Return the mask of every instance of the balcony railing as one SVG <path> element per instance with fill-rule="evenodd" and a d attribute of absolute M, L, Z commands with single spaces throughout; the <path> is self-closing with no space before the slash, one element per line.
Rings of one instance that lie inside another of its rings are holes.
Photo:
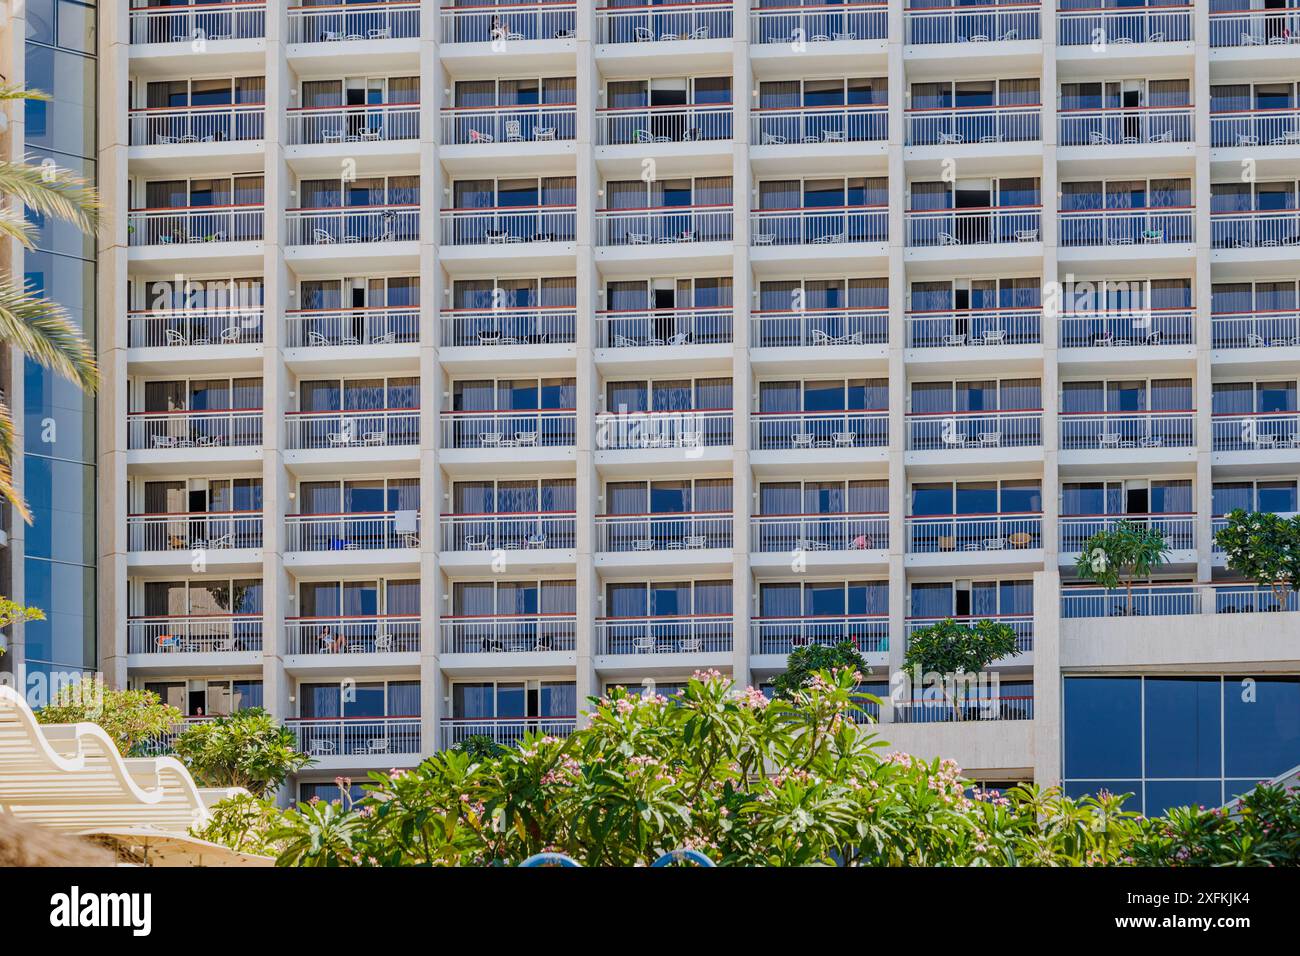
<path fill-rule="evenodd" d="M 1195 549 L 1196 516 L 1192 514 L 1166 514 L 1062 515 L 1059 522 L 1060 534 L 1059 550 L 1063 555 L 1081 552 L 1086 541 L 1094 535 L 1103 531 L 1111 531 L 1119 522 L 1126 522 L 1162 533 L 1169 548 L 1176 551 L 1186 551 Z"/>
<path fill-rule="evenodd" d="M 920 44 L 1000 42 L 1040 39 L 1040 6 L 1036 3 L 989 6 L 930 9 L 910 9 L 905 12 L 906 44 Z"/>
<path fill-rule="evenodd" d="M 440 619 L 441 653 L 515 653 L 573 651 L 576 645 L 577 618 L 572 614 L 555 613 L 550 614 L 449 616 Z"/>
<path fill-rule="evenodd" d="M 889 539 L 889 519 L 887 513 L 835 514 L 756 515 L 751 520 L 751 547 L 754 552 L 837 551 L 887 550 Z"/>
<path fill-rule="evenodd" d="M 391 755 L 417 755 L 421 753 L 419 717 L 356 717 L 352 718 L 291 718 L 284 723 L 296 734 L 298 749 L 318 759 L 340 756 L 372 756 L 377 765 L 388 766 L 386 762 Z"/>
<path fill-rule="evenodd" d="M 729 410 L 686 410 L 659 412 L 602 413 L 597 415 L 596 447 L 605 450 L 676 449 L 690 450 L 704 447 L 728 446 L 733 443 L 733 413 Z"/>
<path fill-rule="evenodd" d="M 888 34 L 886 3 L 850 3 L 840 5 L 820 5 L 776 7 L 751 11 L 751 42 L 757 44 L 860 41 L 884 39 Z"/>
<path fill-rule="evenodd" d="M 203 717 L 188 717 L 174 725 L 167 730 L 141 741 L 140 748 L 140 756 L 158 756 L 172 753 L 175 741 L 179 736 L 192 727 L 211 721 L 215 718 L 211 716 Z"/>
<path fill-rule="evenodd" d="M 463 718 L 445 719 L 441 722 L 442 748 L 449 749 L 470 737 L 485 737 L 502 746 L 519 746 L 528 734 L 563 738 L 572 733 L 576 726 L 576 716 L 560 716 L 555 717 L 505 718 Z"/>
<path fill-rule="evenodd" d="M 419 138 L 420 108 L 418 103 L 410 104 L 370 104 L 362 106 L 298 108 L 288 111 L 288 145 L 311 145 L 415 140 Z"/>
<path fill-rule="evenodd" d="M 751 140 L 753 145 L 779 145 L 882 141 L 888 138 L 888 106 L 846 106 L 776 108 L 756 109 L 751 114 L 752 129 Z"/>
<path fill-rule="evenodd" d="M 441 546 L 442 551 L 464 552 L 468 551 L 491 552 L 509 550 L 574 549 L 576 542 L 576 515 L 572 512 L 539 512 L 535 513 L 447 514 L 440 516 Z"/>
<path fill-rule="evenodd" d="M 1005 142 L 1028 142 L 1041 140 L 1041 107 L 1037 104 L 1029 106 L 915 109 L 907 111 L 907 146 L 982 144 Z"/>
<path fill-rule="evenodd" d="M 1173 308 L 1117 312 L 1096 312 L 1062 315 L 1060 319 L 1061 348 L 1077 348 L 1168 345 L 1187 345 L 1195 342 L 1195 313 L 1191 308 Z"/>
<path fill-rule="evenodd" d="M 645 145 L 684 142 L 731 140 L 733 134 L 733 109 L 731 104 L 715 105 L 696 105 L 599 109 L 596 113 L 597 145 Z"/>
<path fill-rule="evenodd" d="M 1165 208 L 1098 209 L 1065 211 L 1060 213 L 1060 245 L 1070 247 L 1145 244 L 1192 243 L 1195 237 L 1195 210 L 1190 208 Z"/>
<path fill-rule="evenodd" d="M 417 205 L 390 205 L 340 208 L 296 209 L 286 211 L 287 243 L 295 246 L 310 245 L 352 244 L 378 242 L 413 242 L 419 239 L 419 209 Z"/>
<path fill-rule="evenodd" d="M 128 450 L 140 450 L 260 446 L 263 442 L 263 414 L 260 408 L 231 410 L 159 412 L 131 412 L 128 417 Z"/>
<path fill-rule="evenodd" d="M 940 451 L 970 449 L 990 449 L 1037 446 L 1042 444 L 1041 410 L 1016 410 L 1008 411 L 915 413 L 908 414 L 908 451 Z"/>
<path fill-rule="evenodd" d="M 566 141 L 575 139 L 577 110 L 573 105 L 556 105 L 548 106 L 528 105 L 461 108 L 450 108 L 442 110 L 442 145 L 543 142 Z"/>
<path fill-rule="evenodd" d="M 1300 211 L 1294 210 L 1264 212 L 1260 211 L 1221 213 L 1211 213 L 1212 246 L 1217 249 L 1230 248 L 1257 248 L 1300 245 Z"/>
<path fill-rule="evenodd" d="M 129 112 L 129 144 L 133 146 L 148 145 L 170 145 L 259 140 L 264 138 L 264 104 L 250 105 L 229 105 L 202 107 L 136 109 Z"/>
<path fill-rule="evenodd" d="M 1273 413 L 1216 414 L 1212 418 L 1212 442 L 1214 451 L 1265 451 L 1285 449 L 1300 449 L 1300 411 Z"/>
<path fill-rule="evenodd" d="M 287 515 L 285 521 L 287 541 L 286 550 L 293 552 L 380 550 L 396 549 L 413 550 L 419 547 L 418 519 L 413 513 L 393 512 L 353 512 L 341 514 L 307 515 Z"/>
<path fill-rule="evenodd" d="M 576 28 L 576 3 L 561 1 L 473 7 L 444 6 L 441 11 L 441 43 L 487 42 L 510 43 L 531 40 L 573 39 Z"/>
<path fill-rule="evenodd" d="M 1035 307 L 970 310 L 945 310 L 910 312 L 906 315 L 907 334 L 907 348 L 917 348 L 1039 344 L 1042 340 L 1041 329 L 1042 309 Z"/>
<path fill-rule="evenodd" d="M 815 645 L 834 646 L 845 642 L 852 643 L 861 653 L 882 653 L 888 651 L 888 617 L 883 615 L 850 615 L 846 616 L 765 617 L 754 618 L 751 623 L 752 652 L 759 654 L 787 654 L 797 648 Z"/>
<path fill-rule="evenodd" d="M 264 309 L 260 306 L 241 308 L 236 307 L 138 311 L 127 313 L 128 344 L 130 348 L 189 347 L 224 345 L 256 344 L 263 341 Z"/>
<path fill-rule="evenodd" d="M 1184 42 L 1192 40 L 1192 28 L 1191 5 L 1173 8 L 1108 9 L 1062 10 L 1057 11 L 1058 33 L 1058 45 L 1065 46 L 1104 44 L 1122 45 L 1151 42 Z"/>
<path fill-rule="evenodd" d="M 419 342 L 419 306 L 393 306 L 338 309 L 290 310 L 286 312 L 286 348 L 320 348 L 344 346 L 411 344 Z"/>
<path fill-rule="evenodd" d="M 672 346 L 730 344 L 733 340 L 733 310 L 730 306 L 671 309 L 605 311 L 596 313 L 597 348 L 661 347 Z"/>
<path fill-rule="evenodd" d="M 596 210 L 597 244 L 603 246 L 619 246 L 700 242 L 731 242 L 733 237 L 732 205 L 694 206 L 617 210 Z"/>
<path fill-rule="evenodd" d="M 861 207 L 808 208 L 753 210 L 750 215 L 751 245 L 758 246 L 857 243 L 882 243 L 888 240 L 888 208 L 881 206 Z"/>
<path fill-rule="evenodd" d="M 1066 618 L 1084 618 L 1146 616 L 1179 616 L 1184 615 L 1275 612 L 1300 610 L 1300 593 L 1287 591 L 1284 603 L 1279 603 L 1271 587 L 1249 584 L 1210 586 L 1198 584 L 1154 584 L 1133 586 L 1131 597 L 1125 588 L 1109 590 L 1096 587 L 1065 587 L 1061 593 L 1061 617 Z"/>
<path fill-rule="evenodd" d="M 918 724 L 922 723 L 977 722 L 987 720 L 1032 720 L 1034 715 L 1033 697 L 1026 695 L 1003 695 L 985 698 L 976 697 L 973 693 L 960 704 L 960 718 L 956 706 L 944 700 L 922 700 L 898 701 L 894 703 L 893 723 Z"/>
<path fill-rule="evenodd" d="M 1059 114 L 1059 146 L 1107 146 L 1121 144 L 1188 143 L 1194 141 L 1194 110 L 1190 107 L 1175 107 L 1165 108 L 1128 108 L 1062 110 Z"/>
<path fill-rule="evenodd" d="M 443 310 L 440 315 L 441 346 L 450 347 L 506 345 L 511 346 L 561 344 L 570 344 L 576 341 L 576 309 L 570 306 L 560 307 Z"/>
<path fill-rule="evenodd" d="M 979 515 L 971 514 L 938 516 L 908 517 L 905 522 L 907 553 L 924 554 L 955 552 L 982 552 L 1035 549 L 1042 548 L 1042 514 L 1020 514 L 1000 513 Z"/>
<path fill-rule="evenodd" d="M 576 234 L 576 207 L 558 205 L 554 206 L 463 209 L 443 209 L 440 214 L 442 245 L 452 246 L 541 242 L 573 242 Z"/>
<path fill-rule="evenodd" d="M 132 552 L 154 552 L 184 550 L 256 549 L 262 547 L 263 527 L 263 513 L 257 512 L 210 512 L 147 514 L 135 514 L 127 516 L 128 550 Z"/>
<path fill-rule="evenodd" d="M 778 348 L 843 345 L 882 345 L 888 341 L 888 310 L 884 308 L 832 309 L 752 312 L 752 348 Z"/>
<path fill-rule="evenodd" d="M 1060 415 L 1060 449 L 1065 450 L 1113 450 L 1129 448 L 1193 447 L 1196 443 L 1195 411 L 1164 411 L 1160 412 L 1066 413 Z"/>
<path fill-rule="evenodd" d="M 1292 108 L 1248 110 L 1213 112 L 1210 117 L 1211 146 L 1218 148 L 1230 147 L 1289 146 L 1300 145 L 1300 110 Z"/>
<path fill-rule="evenodd" d="M 603 655 L 646 655 L 676 653 L 726 653 L 732 650 L 733 617 L 729 614 L 714 615 L 599 618 L 594 622 L 596 653 Z"/>
<path fill-rule="evenodd" d="M 265 36 L 266 3 L 262 2 L 234 2 L 218 4 L 200 4 L 185 6 L 160 6 L 132 8 L 129 12 L 130 26 L 130 40 L 131 44 L 174 43 L 191 43 L 196 40 L 211 41 L 234 39 L 257 39 Z"/>
<path fill-rule="evenodd" d="M 1293 44 L 1300 42 L 1300 8 L 1240 9 L 1224 12 L 1210 12 L 1210 47 L 1229 47 L 1274 46 Z"/>
<path fill-rule="evenodd" d="M 907 245 L 912 247 L 981 245 L 993 243 L 1028 243 L 1041 241 L 1041 206 L 1026 207 L 994 207 L 982 209 L 908 211 L 905 216 L 907 231 Z"/>
<path fill-rule="evenodd" d="M 831 412 L 761 412 L 751 415 L 753 450 L 805 450 L 835 448 L 843 449 L 883 447 L 888 444 L 888 411 L 880 409 Z"/>
<path fill-rule="evenodd" d="M 260 202 L 252 205 L 168 208 L 131 210 L 128 215 L 128 245 L 133 246 L 152 246 L 178 244 L 262 241 L 263 236 L 264 208 Z"/>
<path fill-rule="evenodd" d="M 908 617 L 906 621 L 906 632 L 910 642 L 910 636 L 917 630 L 951 619 L 962 625 L 974 625 L 983 620 L 990 620 L 996 623 L 1009 625 L 1014 632 L 1017 640 L 1016 654 L 1033 652 L 1034 620 L 1031 612 L 1027 614 L 992 614 L 961 616 L 955 615 L 948 618 L 936 617 Z"/>
<path fill-rule="evenodd" d="M 711 513 L 663 513 L 632 515 L 596 515 L 596 550 L 603 552 L 622 552 L 683 551 L 709 549 L 730 549 L 732 545 L 733 516 L 730 511 Z"/>
<path fill-rule="evenodd" d="M 1300 313 L 1292 309 L 1260 312 L 1224 313 L 1213 315 L 1211 319 L 1213 349 L 1256 348 L 1300 346 Z"/>
<path fill-rule="evenodd" d="M 127 622 L 128 654 L 164 655 L 182 653 L 220 653 L 260 652 L 262 648 L 262 618 L 260 614 L 163 616 L 141 616 L 129 618 Z"/>
<path fill-rule="evenodd" d="M 442 448 L 525 448 L 573 446 L 576 440 L 576 415 L 573 409 L 550 410 L 482 411 L 441 412 Z"/>
<path fill-rule="evenodd" d="M 726 39 L 732 36 L 732 3 L 687 2 L 678 4 L 661 4 L 618 8 L 598 7 L 596 11 L 596 28 L 597 42 L 602 44 L 709 39 Z"/>
<path fill-rule="evenodd" d="M 372 616 L 324 617 L 292 617 L 285 620 L 286 653 L 292 655 L 323 655 L 415 653 L 420 651 L 420 618 L 418 614 L 390 615 Z"/>
<path fill-rule="evenodd" d="M 311 43 L 385 39 L 418 38 L 420 34 L 420 2 L 378 1 L 364 4 L 324 6 L 317 5 L 291 7 L 288 12 L 288 43 Z"/>
<path fill-rule="evenodd" d="M 419 444 L 420 409 L 397 408 L 393 409 L 361 409 L 321 412 L 290 412 L 285 415 L 286 435 L 286 448 L 292 450 L 341 449 L 408 446 Z"/>

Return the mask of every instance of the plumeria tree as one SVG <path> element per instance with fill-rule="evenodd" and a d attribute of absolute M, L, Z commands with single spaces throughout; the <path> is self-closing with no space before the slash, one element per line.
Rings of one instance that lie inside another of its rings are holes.
<path fill-rule="evenodd" d="M 95 678 L 87 678 L 61 687 L 46 706 L 36 712 L 37 721 L 48 724 L 87 722 L 100 725 L 115 742 L 122 756 L 138 755 L 148 741 L 172 729 L 182 721 L 183 715 L 179 709 L 164 703 L 156 693 L 141 689 L 115 690 Z"/>
<path fill-rule="evenodd" d="M 1110 527 L 1098 531 L 1085 541 L 1074 567 L 1080 578 L 1091 581 L 1111 591 L 1123 585 L 1126 591 L 1125 614 L 1133 614 L 1133 587 L 1136 580 L 1147 578 L 1167 561 L 1171 550 L 1162 530 L 1152 525 L 1120 519 Z"/>
<path fill-rule="evenodd" d="M 173 750 L 203 785 L 211 787 L 242 787 L 257 797 L 265 797 L 275 792 L 289 775 L 309 766 L 314 760 L 299 750 L 294 732 L 277 722 L 263 708 L 247 708 L 233 714 L 194 724 L 178 736 L 173 744 Z"/>
<path fill-rule="evenodd" d="M 7 598 L 0 597 L 0 631 L 14 623 L 21 622 L 45 620 L 45 615 L 42 609 L 32 606 L 26 607 Z M 0 656 L 5 653 L 6 647 L 0 643 Z"/>
<path fill-rule="evenodd" d="M 1018 639 L 1012 625 L 987 618 L 969 623 L 946 619 L 917 629 L 909 634 L 905 663 L 907 669 L 918 675 L 939 674 L 945 700 L 952 707 L 955 720 L 963 720 L 965 676 L 981 674 L 993 661 L 1014 655 L 1018 647 Z"/>
<path fill-rule="evenodd" d="M 786 699 L 792 699 L 796 693 L 807 685 L 815 674 L 821 671 L 845 668 L 865 673 L 870 669 L 864 658 L 852 642 L 844 641 L 834 645 L 813 644 L 795 648 L 788 655 L 786 669 L 774 679 L 772 687 L 774 695 Z"/>
<path fill-rule="evenodd" d="M 1300 590 L 1300 516 L 1284 516 L 1267 512 L 1248 512 L 1237 508 L 1226 516 L 1226 525 L 1215 534 L 1215 541 L 1224 552 L 1227 566 L 1247 579 L 1270 588 L 1280 608 L 1287 607 L 1288 592 Z"/>

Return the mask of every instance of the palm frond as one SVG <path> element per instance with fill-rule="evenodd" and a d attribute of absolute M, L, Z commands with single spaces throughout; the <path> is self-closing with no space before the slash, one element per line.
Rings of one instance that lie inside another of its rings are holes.
<path fill-rule="evenodd" d="M 13 209 L 0 208 L 0 238 L 7 238 L 17 240 L 26 248 L 33 248 L 35 239 L 35 230 L 32 224 L 19 212 Z"/>
<path fill-rule="evenodd" d="M 48 101 L 51 97 L 46 93 L 36 90 L 26 89 L 16 84 L 0 84 L 0 101 L 29 100 Z"/>
<path fill-rule="evenodd" d="M 83 179 L 58 166 L 0 161 L 0 195 L 17 199 L 36 212 L 70 222 L 86 233 L 94 231 L 98 220 L 99 202 L 95 189 Z"/>
<path fill-rule="evenodd" d="M 12 282 L 0 281 L 0 340 L 14 346 L 38 363 L 54 370 L 74 381 L 85 391 L 92 391 L 97 387 L 98 375 L 94 354 L 83 334 L 60 305 L 23 289 Z"/>
<path fill-rule="evenodd" d="M 5 401 L 0 400 L 0 497 L 8 501 L 27 524 L 32 524 L 32 515 L 25 501 L 13 483 L 12 464 L 14 458 L 15 444 L 14 428 L 9 407 Z"/>

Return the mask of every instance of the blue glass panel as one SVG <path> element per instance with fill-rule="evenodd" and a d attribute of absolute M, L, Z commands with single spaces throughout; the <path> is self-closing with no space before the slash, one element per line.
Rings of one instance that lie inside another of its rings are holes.
<path fill-rule="evenodd" d="M 1300 764 L 1300 678 L 1227 678 L 1224 683 L 1225 773 L 1229 777 L 1252 777 L 1257 781 L 1271 777 Z"/>
<path fill-rule="evenodd" d="M 1145 688 L 1146 776 L 1151 777 L 1218 777 L 1220 773 L 1220 681 L 1216 678 L 1147 678 Z"/>
<path fill-rule="evenodd" d="M 1154 816 L 1162 815 L 1168 808 L 1184 806 L 1202 806 L 1208 808 L 1222 806 L 1222 787 L 1220 779 L 1192 781 L 1149 781 L 1146 785 L 1145 811 L 1147 815 Z"/>
<path fill-rule="evenodd" d="M 1140 679 L 1135 677 L 1112 678 L 1067 678 L 1064 682 L 1064 775 L 1068 778 L 1135 778 L 1141 774 L 1140 705 Z"/>

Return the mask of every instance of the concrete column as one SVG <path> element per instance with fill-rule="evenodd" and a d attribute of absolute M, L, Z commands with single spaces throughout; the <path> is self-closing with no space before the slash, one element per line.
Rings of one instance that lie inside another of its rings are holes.
<path fill-rule="evenodd" d="M 1060 575 L 1054 567 L 1034 574 L 1034 656 L 1035 662 L 1033 734 L 1034 768 L 1034 781 L 1043 787 L 1059 784 L 1061 777 L 1061 724 L 1062 718 L 1060 662 Z"/>
<path fill-rule="evenodd" d="M 732 677 L 739 688 L 750 684 L 749 658 L 752 653 L 750 619 L 755 612 L 753 577 L 749 566 L 750 540 L 750 516 L 757 511 L 755 495 L 757 487 L 748 459 L 751 448 L 751 412 L 755 407 L 754 394 L 756 390 L 749 359 L 754 283 L 749 261 L 749 210 L 756 204 L 752 202 L 752 179 L 748 153 L 751 121 L 750 114 L 757 86 L 749 59 L 749 20 L 739 3 L 733 15 L 732 74 L 734 111 L 733 120 L 733 265 L 732 269 L 733 333 L 732 366 L 733 390 L 733 554 L 732 580 L 733 630 Z"/>
<path fill-rule="evenodd" d="M 1196 511 L 1197 580 L 1208 581 L 1212 576 L 1212 378 L 1211 259 L 1210 114 L 1209 38 L 1210 30 L 1209 4 L 1195 4 L 1192 12 L 1194 45 L 1193 89 L 1195 144 L 1195 169 L 1192 182 L 1195 208 L 1196 262 L 1193 286 L 1196 368 L 1194 383 L 1194 405 L 1197 410 L 1196 423 L 1197 453 L 1193 503 Z"/>

